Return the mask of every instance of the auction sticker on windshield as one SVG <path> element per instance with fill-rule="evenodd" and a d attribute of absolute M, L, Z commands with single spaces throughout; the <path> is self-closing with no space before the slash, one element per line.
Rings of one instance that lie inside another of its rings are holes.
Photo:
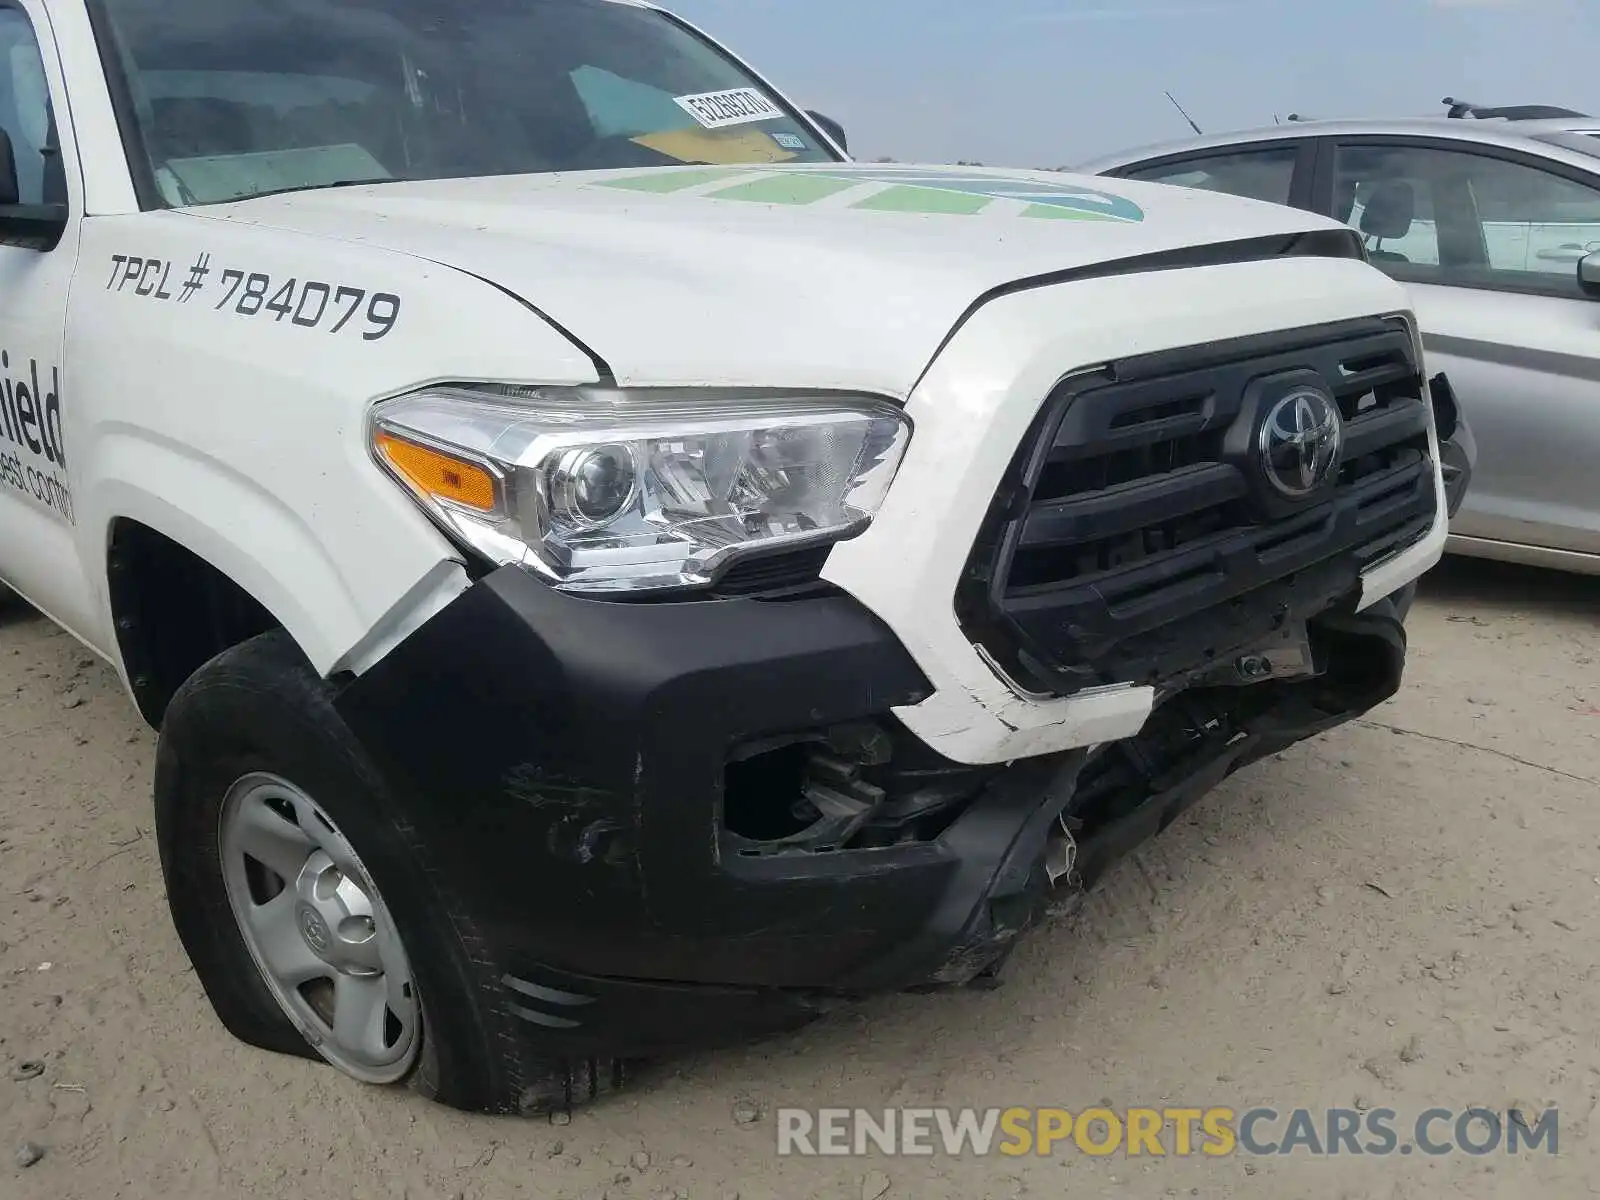
<path fill-rule="evenodd" d="M 783 113 L 756 88 L 747 87 L 715 92 L 675 97 L 675 102 L 707 129 L 716 129 L 782 117 Z"/>

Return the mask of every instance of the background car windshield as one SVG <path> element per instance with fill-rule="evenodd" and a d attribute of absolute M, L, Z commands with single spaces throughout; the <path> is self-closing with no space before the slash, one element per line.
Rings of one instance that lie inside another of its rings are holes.
<path fill-rule="evenodd" d="M 353 181 L 442 178 L 693 164 L 835 161 L 810 128 L 742 69 L 695 34 L 661 13 L 605 0 L 103 0 L 134 110 L 122 118 L 136 124 L 158 188 L 168 204 L 208 203 L 276 191 Z"/>

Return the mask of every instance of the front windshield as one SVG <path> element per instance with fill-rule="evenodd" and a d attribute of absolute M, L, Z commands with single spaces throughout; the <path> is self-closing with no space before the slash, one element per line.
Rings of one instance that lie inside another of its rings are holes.
<path fill-rule="evenodd" d="M 135 125 L 158 192 L 168 205 L 221 202 L 272 192 L 353 182 L 446 178 L 673 165 L 835 161 L 811 128 L 734 62 L 669 16 L 617 0 L 100 0 L 130 98 L 122 119 Z"/>

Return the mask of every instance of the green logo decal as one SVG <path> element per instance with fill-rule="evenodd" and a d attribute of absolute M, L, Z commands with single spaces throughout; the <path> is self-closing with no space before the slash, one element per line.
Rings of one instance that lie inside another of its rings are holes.
<path fill-rule="evenodd" d="M 648 193 L 672 193 L 697 188 L 702 196 L 718 200 L 806 207 L 829 199 L 834 207 L 925 215 L 1009 215 L 1035 218 L 1142 223 L 1144 210 L 1123 197 L 1069 183 L 913 168 L 882 167 L 864 171 L 789 169 L 664 170 L 604 181 L 599 186 Z"/>

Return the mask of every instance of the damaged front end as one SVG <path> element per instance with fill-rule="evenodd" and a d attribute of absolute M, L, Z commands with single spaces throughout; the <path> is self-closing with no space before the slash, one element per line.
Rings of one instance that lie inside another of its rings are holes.
<path fill-rule="evenodd" d="M 1080 841 L 1079 874 L 1081 884 L 1091 886 L 1121 857 L 1167 827 L 1193 803 L 1235 771 L 1360 716 L 1394 696 L 1400 685 L 1407 648 L 1403 622 L 1412 589 L 1356 615 L 1328 614 L 1310 625 L 1311 672 L 1299 677 L 1274 678 L 1243 686 L 1199 687 L 1172 697 L 1158 707 L 1140 737 L 1100 749 L 1082 772 L 1066 819 Z"/>
<path fill-rule="evenodd" d="M 338 696 L 337 707 L 394 789 L 410 793 L 415 835 L 474 921 L 531 1045 L 556 1054 L 645 1059 L 797 1026 L 840 1000 L 877 992 L 969 985 L 991 979 L 1046 905 L 1092 885 L 1118 857 L 1162 829 L 1233 770 L 1364 712 L 1397 690 L 1405 650 L 1401 608 L 1386 600 L 1357 615 L 1352 598 L 1306 623 L 1304 647 L 1278 633 L 1273 642 L 1166 694 L 1138 738 L 985 768 L 961 765 L 934 754 L 893 716 L 926 694 L 927 682 L 895 637 L 854 599 L 826 588 L 785 598 L 640 605 L 583 600 L 556 592 L 514 567 L 487 576 Z"/>
<path fill-rule="evenodd" d="M 989 981 L 1043 909 L 1081 893 L 1235 770 L 1370 711 L 1400 687 L 1411 588 L 1363 607 L 1373 587 L 1397 587 L 1443 535 L 1434 423 L 1408 319 L 1364 319 L 1148 355 L 1065 377 L 1042 405 L 970 544 L 922 546 L 963 560 L 950 606 L 926 596 L 923 615 L 886 604 L 903 628 L 812 561 L 766 560 L 739 588 L 652 602 L 589 598 L 557 590 L 515 565 L 493 570 L 339 694 L 338 709 L 394 789 L 408 793 L 416 837 L 473 920 L 531 1042 L 562 1055 L 645 1058 L 797 1025 L 843 997 Z M 1135 736 L 1093 747 L 1069 729 L 1029 745 L 1072 748 L 1031 758 L 961 752 L 961 719 L 978 716 L 1007 728 L 995 705 L 1019 702 L 1047 720 L 1111 687 L 1154 699 Z M 917 622 L 947 630 L 993 690 L 985 700 L 940 664 Z M 1314 433 L 1324 453 L 1297 460 Z"/>
<path fill-rule="evenodd" d="M 855 988 L 957 986 L 992 980 L 1019 937 L 1046 907 L 1058 906 L 1093 887 L 1117 861 L 1160 832 L 1234 771 L 1365 713 L 1399 688 L 1406 650 L 1403 622 L 1413 588 L 1360 614 L 1328 613 L 1293 632 L 1285 631 L 1229 662 L 1196 674 L 1190 686 L 1163 694 L 1142 734 L 1130 740 L 1000 767 L 967 767 L 940 759 L 889 719 L 742 745 L 730 756 L 722 833 L 723 853 L 745 858 L 794 860 L 919 844 L 944 846 L 969 866 L 944 898 L 942 918 L 929 923 L 925 936 L 898 947 L 848 982 Z"/>

